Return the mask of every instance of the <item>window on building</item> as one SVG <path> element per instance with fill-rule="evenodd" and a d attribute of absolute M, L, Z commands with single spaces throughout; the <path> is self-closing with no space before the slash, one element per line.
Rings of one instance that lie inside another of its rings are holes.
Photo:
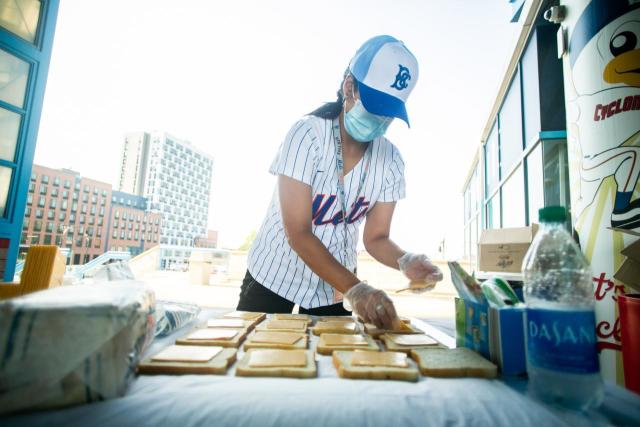
<path fill-rule="evenodd" d="M 73 195 L 72 199 L 75 201 L 77 201 L 79 196 L 77 192 L 74 192 Z"/>
<path fill-rule="evenodd" d="M 64 184 L 64 188 L 69 189 L 70 187 L 70 181 L 67 179 L 65 179 Z"/>
<path fill-rule="evenodd" d="M 117 218 L 115 219 L 119 218 L 120 215 L 118 210 L 115 210 L 114 218 Z"/>
<path fill-rule="evenodd" d="M 82 214 L 86 214 L 87 212 L 87 205 L 83 204 L 81 207 L 81 212 Z"/>
<path fill-rule="evenodd" d="M 125 239 L 126 235 L 125 231 L 123 230 L 121 230 L 120 235 L 120 239 Z"/>
<path fill-rule="evenodd" d="M 87 194 L 83 194 L 82 198 L 82 202 L 87 203 L 89 199 L 88 200 L 88 196 Z"/>
<path fill-rule="evenodd" d="M 97 223 L 99 225 L 103 225 L 103 217 L 99 217 Z"/>
<path fill-rule="evenodd" d="M 118 235 L 117 230 L 114 229 L 112 234 L 112 238 L 116 239 Z"/>
<path fill-rule="evenodd" d="M 93 216 L 89 216 L 88 219 L 88 223 L 91 225 L 93 225 L 95 221 L 95 217 Z"/>
<path fill-rule="evenodd" d="M 37 180 L 37 174 L 34 172 L 32 172 L 31 176 L 31 180 Z"/>
<path fill-rule="evenodd" d="M 29 185 L 28 190 L 31 194 L 32 193 L 35 191 L 35 184 L 34 182 L 30 182 Z"/>
<path fill-rule="evenodd" d="M 27 219 L 26 218 L 23 222 L 22 228 L 25 230 L 28 229 L 29 225 L 29 220 Z"/>
<path fill-rule="evenodd" d="M 501 215 L 501 209 L 500 190 L 487 202 L 486 209 L 486 228 L 502 228 Z"/>
<path fill-rule="evenodd" d="M 41 184 L 39 190 L 40 194 L 47 194 L 47 186 Z"/>
<path fill-rule="evenodd" d="M 489 134 L 484 148 L 485 152 L 485 168 L 486 174 L 485 178 L 486 186 L 486 192 L 487 196 L 491 195 L 498 185 L 500 180 L 499 144 L 497 128 L 495 122 Z"/>
<path fill-rule="evenodd" d="M 28 194 L 27 197 L 27 204 L 30 205 L 33 203 L 33 196 L 32 194 Z"/>
<path fill-rule="evenodd" d="M 84 215 L 80 215 L 79 218 L 79 222 L 80 224 L 84 224 L 85 222 L 85 217 Z"/>
<path fill-rule="evenodd" d="M 50 208 L 55 209 L 57 206 L 57 199 L 50 199 L 49 206 Z"/>
<path fill-rule="evenodd" d="M 52 222 L 48 221 L 46 227 L 46 231 L 49 232 L 53 232 L 54 228 L 54 222 Z"/>
<path fill-rule="evenodd" d="M 74 222 L 75 224 L 75 221 L 76 217 L 74 213 L 70 213 L 69 218 L 69 222 L 73 224 Z"/>
<path fill-rule="evenodd" d="M 59 186 L 60 184 L 60 178 L 56 176 L 55 178 L 54 176 L 53 185 L 55 186 Z"/>
<path fill-rule="evenodd" d="M 520 165 L 506 181 L 502 188 L 502 203 L 506 208 L 502 210 L 502 227 L 506 228 L 513 227 L 520 227 L 525 226 L 525 199 L 524 178 L 523 167 Z"/>
<path fill-rule="evenodd" d="M 52 241 L 52 237 L 51 234 L 45 234 L 43 244 L 48 245 L 50 245 Z"/>
<path fill-rule="evenodd" d="M 36 218 L 42 218 L 43 216 L 43 210 L 41 209 L 36 209 Z"/>
<path fill-rule="evenodd" d="M 49 183 L 49 177 L 46 175 L 42 175 L 41 178 L 41 182 L 46 184 Z"/>
<path fill-rule="evenodd" d="M 519 159 L 523 150 L 522 135 L 522 119 L 521 98 L 520 73 L 518 69 L 514 76 L 499 113 L 500 154 L 500 159 L 501 169 L 505 174 L 509 173 Z"/>
<path fill-rule="evenodd" d="M 83 191 L 86 193 L 89 193 L 90 191 L 90 186 L 88 185 L 84 185 Z"/>
<path fill-rule="evenodd" d="M 48 210 L 47 214 L 47 218 L 50 219 L 54 219 L 55 215 L 55 211 L 53 210 Z"/>
<path fill-rule="evenodd" d="M 63 199 L 61 203 L 61 209 L 66 210 L 68 206 L 68 201 Z"/>
<path fill-rule="evenodd" d="M 66 212 L 62 211 L 59 212 L 58 220 L 60 221 L 64 221 L 66 218 Z"/>
<path fill-rule="evenodd" d="M 51 195 L 53 197 L 57 197 L 58 195 L 58 188 L 52 188 Z"/>

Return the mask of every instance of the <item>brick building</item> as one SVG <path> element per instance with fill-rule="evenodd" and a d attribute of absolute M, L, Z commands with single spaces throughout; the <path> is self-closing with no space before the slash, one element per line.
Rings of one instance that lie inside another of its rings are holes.
<path fill-rule="evenodd" d="M 128 250 L 136 254 L 157 244 L 158 240 L 157 230 L 160 226 L 160 214 L 146 213 L 146 202 L 143 198 L 113 191 L 110 184 L 80 176 L 77 172 L 66 169 L 54 169 L 34 164 L 29 185 L 20 245 L 21 255 L 27 250 L 29 245 L 42 244 L 51 244 L 70 249 L 70 264 L 83 264 L 112 248 L 120 250 Z M 111 238 L 113 231 L 109 228 L 116 225 L 116 213 L 118 217 L 118 239 Z M 116 206 L 112 207 L 114 192 L 118 194 Z M 126 216 L 125 229 L 122 230 L 123 216 Z M 129 205 L 135 198 L 135 205 Z M 144 227 L 145 235 L 141 235 Z M 120 237 L 124 231 L 124 238 Z"/>

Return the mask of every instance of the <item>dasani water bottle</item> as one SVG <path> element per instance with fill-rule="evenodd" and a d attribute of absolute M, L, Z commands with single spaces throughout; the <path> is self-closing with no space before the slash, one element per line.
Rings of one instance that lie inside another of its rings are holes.
<path fill-rule="evenodd" d="M 523 261 L 524 285 L 524 294 L 526 306 L 525 327 L 527 354 L 527 368 L 529 379 L 529 392 L 541 400 L 579 409 L 584 409 L 599 405 L 603 397 L 603 384 L 600 374 L 596 343 L 594 301 L 591 269 L 580 249 L 565 228 L 566 211 L 563 207 L 551 206 L 539 210 L 540 228 Z"/>

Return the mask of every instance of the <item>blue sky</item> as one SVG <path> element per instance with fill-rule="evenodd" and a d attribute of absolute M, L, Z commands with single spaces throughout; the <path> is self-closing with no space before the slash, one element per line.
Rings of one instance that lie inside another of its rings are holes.
<path fill-rule="evenodd" d="M 446 239 L 450 257 L 458 256 L 462 249 L 462 185 L 514 45 L 518 24 L 509 24 L 510 10 L 507 0 L 339 1 L 249 1 L 143 0 L 129 1 L 63 0 L 60 9 L 35 161 L 50 167 L 70 167 L 86 176 L 116 184 L 124 132 L 140 130 L 162 130 L 189 141 L 215 158 L 209 228 L 219 229 L 222 246 L 237 247 L 251 230 L 260 226 L 276 180 L 266 171 L 288 129 L 299 118 L 323 102 L 333 100 L 343 72 L 355 50 L 373 35 L 389 34 L 404 41 L 418 59 L 421 68 L 420 79 L 408 103 L 412 129 L 396 120 L 386 136 L 399 148 L 406 162 L 407 198 L 399 203 L 391 236 L 405 249 L 433 254 L 440 240 Z"/>

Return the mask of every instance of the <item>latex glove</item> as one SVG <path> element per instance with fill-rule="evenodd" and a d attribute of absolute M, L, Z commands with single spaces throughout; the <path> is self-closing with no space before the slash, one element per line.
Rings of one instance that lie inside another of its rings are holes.
<path fill-rule="evenodd" d="M 437 282 L 443 280 L 443 275 L 440 269 L 430 261 L 426 255 L 422 254 L 415 254 L 407 252 L 401 257 L 397 261 L 401 272 L 411 281 L 410 286 L 413 292 L 418 293 L 425 292 L 434 288 Z"/>
<path fill-rule="evenodd" d="M 383 329 L 394 329 L 400 323 L 393 303 L 384 291 L 372 287 L 365 282 L 360 282 L 347 291 L 344 295 L 345 301 L 345 308 L 351 308 L 354 313 L 367 323 L 372 323 L 377 327 Z"/>

